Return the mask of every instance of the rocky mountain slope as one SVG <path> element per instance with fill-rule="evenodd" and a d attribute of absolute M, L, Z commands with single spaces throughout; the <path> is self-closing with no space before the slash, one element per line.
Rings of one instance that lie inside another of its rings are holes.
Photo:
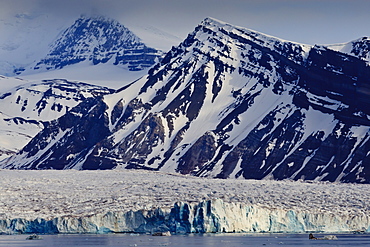
<path fill-rule="evenodd" d="M 76 77 L 76 70 L 81 74 L 91 71 L 90 67 L 94 67 L 95 71 L 90 72 L 91 78 L 95 78 L 97 73 L 105 74 L 106 82 L 101 84 L 110 85 L 110 78 L 114 77 L 105 73 L 120 73 L 119 81 L 115 84 L 122 86 L 127 82 L 142 76 L 162 55 L 161 51 L 148 47 L 132 32 L 116 21 L 105 17 L 80 17 L 72 26 L 61 32 L 59 36 L 50 46 L 49 55 L 30 66 L 16 70 L 23 75 L 65 68 L 67 66 L 69 70 L 64 69 L 59 75 L 54 77 L 50 74 L 40 74 L 39 78 L 65 78 Z M 73 81 L 54 79 L 47 80 L 39 79 L 23 79 L 1 76 L 0 81 L 0 129 L 0 160 L 13 154 L 21 149 L 44 127 L 44 123 L 57 119 L 79 103 L 90 97 L 95 97 L 114 92 L 106 87 L 90 85 Z M 32 18 L 28 20 L 36 27 L 42 24 Z M 32 50 L 32 46 L 28 49 L 30 54 L 41 52 L 38 50 Z M 73 71 L 73 65 L 81 65 Z M 17 56 L 17 49 L 14 49 L 14 56 Z M 46 44 L 41 42 L 40 47 Z"/>
<path fill-rule="evenodd" d="M 92 17 L 86 17 L 82 16 L 71 26 L 62 32 L 56 40 L 51 45 L 48 53 L 46 57 L 24 68 L 17 69 L 16 74 L 24 74 L 59 69 L 69 65 L 78 64 L 84 62 L 93 65 L 104 63 L 108 63 L 126 68 L 132 71 L 141 70 L 152 66 L 162 56 L 162 52 L 156 49 L 146 46 L 137 36 L 124 26 L 115 20 L 105 17 L 100 16 Z"/>
<path fill-rule="evenodd" d="M 2 163 L 2 167 L 20 169 L 111 169 L 118 166 L 129 168 L 157 170 L 220 178 L 289 179 L 298 179 L 369 183 L 370 179 L 370 97 L 369 39 L 365 38 L 340 46 L 309 46 L 290 42 L 207 18 L 177 47 L 168 52 L 164 59 L 150 70 L 148 76 L 137 81 L 113 94 L 85 101 L 57 120 L 52 122 L 41 132 L 19 153 Z"/>
<path fill-rule="evenodd" d="M 100 97 L 114 91 L 103 87 L 90 85 L 85 83 L 72 82 L 64 80 L 46 80 L 39 82 L 31 82 L 23 81 L 23 84 L 15 87 L 0 94 L 0 159 L 7 157 L 19 151 L 39 132 L 46 126 L 48 126 L 48 122 L 59 118 L 72 108 L 89 98 Z"/>
<path fill-rule="evenodd" d="M 351 55 L 358 57 L 369 62 L 370 60 L 370 37 L 362 37 L 362 38 L 346 43 L 343 44 L 329 45 L 328 48 L 345 53 Z"/>

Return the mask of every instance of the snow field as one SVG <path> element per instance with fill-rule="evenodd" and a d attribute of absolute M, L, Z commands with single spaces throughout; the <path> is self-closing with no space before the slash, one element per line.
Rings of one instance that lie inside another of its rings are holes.
<path fill-rule="evenodd" d="M 370 185 L 318 182 L 254 180 L 212 179 L 137 170 L 123 170 L 117 169 L 104 171 L 50 170 L 33 171 L 17 170 L 0 170 L 0 219 L 7 219 L 22 218 L 31 220 L 37 218 L 50 219 L 63 216 L 85 216 L 109 212 L 122 212 L 142 210 L 147 210 L 158 207 L 164 209 L 172 207 L 175 202 L 197 202 L 219 198 L 226 202 L 231 202 L 258 206 L 262 208 L 292 210 L 296 212 L 321 213 L 331 213 L 335 215 L 358 216 L 370 214 L 370 208 L 367 202 L 370 200 Z"/>

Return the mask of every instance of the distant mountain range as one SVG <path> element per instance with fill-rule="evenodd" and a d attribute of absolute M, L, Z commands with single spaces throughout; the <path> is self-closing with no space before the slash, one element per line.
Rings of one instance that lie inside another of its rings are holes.
<path fill-rule="evenodd" d="M 1 163 L 1 168 L 24 169 L 111 169 L 118 166 L 130 169 L 144 169 L 220 178 L 317 180 L 365 183 L 370 183 L 370 40 L 367 36 L 345 44 L 325 46 L 309 46 L 283 40 L 213 19 L 207 18 L 178 46 L 171 49 L 160 62 L 150 69 L 148 75 L 112 93 L 108 91 L 85 99 L 58 119 L 44 123 L 44 128 L 19 152 Z M 79 47 L 74 54 L 88 54 L 84 59 L 97 63 L 108 61 L 121 63 L 117 55 L 95 56 L 83 49 L 85 42 L 91 45 L 94 41 L 75 41 L 76 46 L 61 41 L 61 51 L 70 51 L 68 47 Z M 50 60 L 45 59 L 41 66 L 55 66 L 48 62 L 65 60 L 69 56 L 60 51 L 60 56 L 50 54 Z M 65 34 L 78 33 L 75 28 Z M 80 19 L 87 26 L 93 23 Z M 128 34 L 133 43 L 137 40 Z M 99 51 L 105 51 L 100 45 Z"/>

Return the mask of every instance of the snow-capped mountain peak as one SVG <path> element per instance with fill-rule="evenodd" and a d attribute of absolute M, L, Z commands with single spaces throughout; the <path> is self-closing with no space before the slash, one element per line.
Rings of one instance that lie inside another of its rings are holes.
<path fill-rule="evenodd" d="M 297 43 L 298 42 L 289 41 L 269 35 L 243 27 L 236 26 L 216 19 L 212 17 L 208 17 L 202 21 L 200 25 L 209 28 L 215 32 L 220 31 L 223 33 L 231 35 L 239 35 L 243 38 L 267 47 L 271 49 L 275 48 L 275 49 L 279 50 L 285 44 L 291 44 L 302 48 L 306 53 L 313 45 L 308 45 Z"/>
<path fill-rule="evenodd" d="M 339 44 L 329 45 L 328 48 L 345 53 L 351 55 L 352 55 L 367 61 L 370 62 L 370 37 L 363 37 L 358 39 L 357 39 L 347 43 L 341 44 Z"/>
<path fill-rule="evenodd" d="M 50 46 L 50 50 L 46 57 L 36 62 L 32 65 L 23 69 L 19 69 L 18 72 L 23 74 L 39 72 L 56 69 L 60 69 L 66 66 L 84 62 L 94 65 L 102 63 L 109 63 L 126 68 L 130 70 L 140 70 L 152 66 L 159 58 L 162 54 L 162 52 L 153 48 L 147 47 L 137 36 L 124 26 L 117 21 L 106 17 L 98 16 L 91 17 L 81 16 L 75 23 L 65 30 Z"/>

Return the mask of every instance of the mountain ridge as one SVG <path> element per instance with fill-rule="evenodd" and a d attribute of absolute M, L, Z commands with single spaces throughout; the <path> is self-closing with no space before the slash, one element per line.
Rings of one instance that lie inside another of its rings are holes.
<path fill-rule="evenodd" d="M 28 169 L 111 169 L 118 166 L 129 168 L 155 170 L 221 178 L 288 179 L 299 179 L 369 183 L 370 119 L 368 92 L 370 85 L 370 71 L 368 61 L 363 58 L 367 51 L 366 46 L 357 55 L 344 53 L 322 46 L 308 46 L 279 39 L 212 19 L 207 17 L 180 45 L 171 49 L 162 60 L 149 70 L 148 75 L 116 93 L 105 96 L 86 108 L 101 109 L 93 116 L 81 115 L 81 126 L 100 115 L 100 125 L 90 131 L 95 132 L 101 128 L 105 134 L 94 144 L 82 141 L 87 137 L 82 135 L 76 141 L 77 133 L 73 129 L 57 123 L 53 127 L 53 134 L 46 128 L 19 153 L 3 163 L 2 167 Z M 52 137 L 58 141 L 58 145 L 39 148 L 34 144 Z M 81 141 L 86 144 L 61 156 L 60 151 Z M 48 159 L 39 159 L 39 154 L 47 152 Z"/>
<path fill-rule="evenodd" d="M 22 84 L 17 86 L 12 89 L 0 94 L 0 124 L 1 128 L 0 133 L 1 138 L 0 145 L 0 159 L 6 158 L 22 149 L 25 145 L 52 121 L 67 113 L 71 109 L 88 98 L 114 92 L 114 90 L 105 87 L 95 86 L 80 82 L 73 82 L 62 79 L 56 79 L 52 80 L 34 81 L 31 82 L 23 80 L 18 82 L 22 82 Z"/>

